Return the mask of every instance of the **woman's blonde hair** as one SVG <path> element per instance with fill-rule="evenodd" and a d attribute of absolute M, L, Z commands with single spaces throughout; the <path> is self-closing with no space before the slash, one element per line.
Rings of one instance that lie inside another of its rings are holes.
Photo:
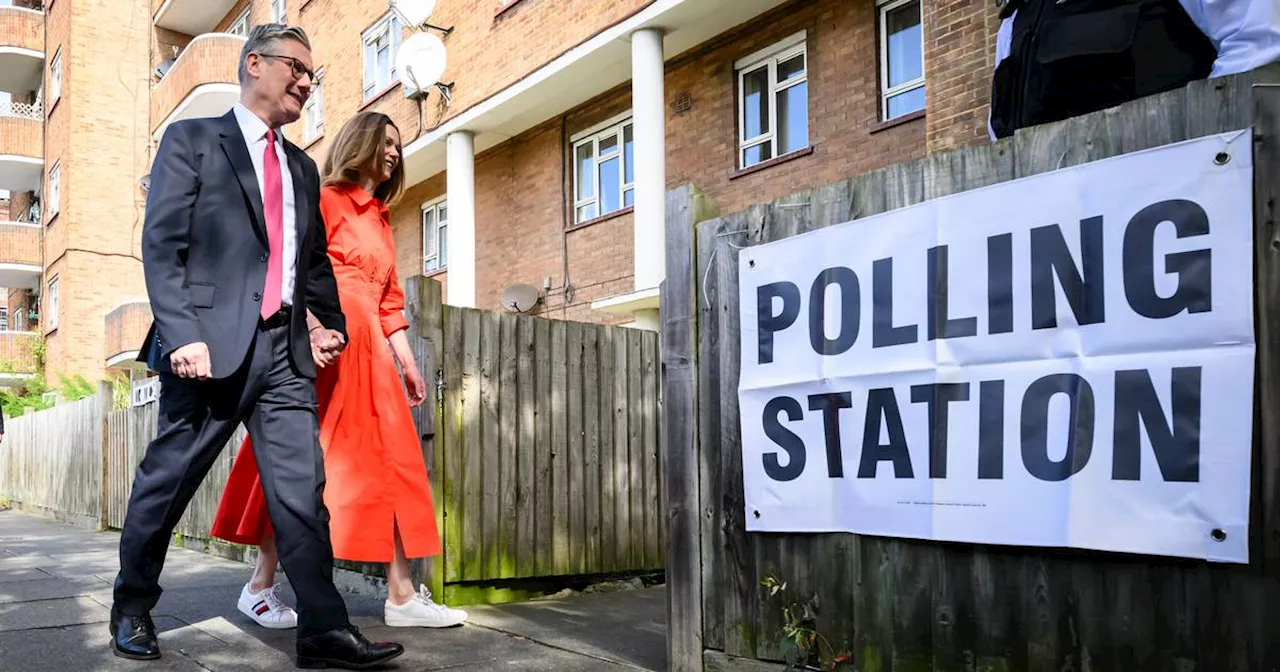
<path fill-rule="evenodd" d="M 366 111 L 358 114 L 346 122 L 341 128 L 327 154 L 322 182 L 325 186 L 343 183 L 359 183 L 364 172 L 380 165 L 383 157 L 383 144 L 387 127 L 398 128 L 387 115 L 372 111 Z M 388 206 L 401 195 L 404 181 L 403 160 L 397 162 L 389 179 L 379 183 L 372 195 Z M 397 150 L 402 152 L 402 147 L 397 143 Z"/>

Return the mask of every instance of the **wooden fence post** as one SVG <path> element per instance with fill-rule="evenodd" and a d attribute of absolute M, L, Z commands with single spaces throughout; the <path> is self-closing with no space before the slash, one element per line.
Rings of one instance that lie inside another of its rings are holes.
<path fill-rule="evenodd" d="M 414 351 L 421 374 L 429 389 L 427 401 L 412 411 L 418 428 L 429 479 L 432 484 L 432 496 L 437 528 L 442 538 L 444 534 L 444 451 L 442 441 L 437 440 L 437 429 L 440 425 L 440 403 L 436 392 L 437 372 L 443 361 L 442 350 L 442 323 L 443 297 L 441 283 L 422 276 L 413 276 L 404 285 L 406 317 L 409 323 L 409 342 Z M 449 548 L 445 548 L 442 554 L 430 559 L 415 561 L 415 572 L 438 600 L 444 600 L 444 566 Z"/>
<path fill-rule="evenodd" d="M 114 394 L 113 383 L 107 379 L 99 383 L 98 395 L 100 414 L 100 433 L 101 437 L 100 448 L 101 466 L 98 485 L 100 494 L 98 530 L 105 530 L 108 524 L 110 503 L 109 472 L 109 463 L 111 435 L 109 425 L 110 416 L 114 406 Z"/>
<path fill-rule="evenodd" d="M 668 192 L 666 206 L 666 278 L 661 290 L 663 412 L 664 448 L 663 471 L 667 521 L 666 577 L 668 589 L 668 669 L 678 672 L 702 670 L 702 596 L 700 499 L 697 390 L 694 225 L 707 217 L 714 206 L 689 184 Z"/>
<path fill-rule="evenodd" d="M 1253 485 L 1257 507 L 1250 525 L 1256 529 L 1251 540 L 1253 558 L 1263 557 L 1264 572 L 1272 579 L 1280 574 L 1280 481 L 1274 465 L 1280 464 L 1280 439 L 1277 406 L 1280 402 L 1280 362 L 1277 358 L 1277 338 L 1280 334 L 1280 236 L 1276 220 L 1276 203 L 1280 190 L 1280 84 L 1255 84 L 1252 90 L 1254 109 L 1253 116 L 1254 222 L 1256 326 L 1256 410 L 1254 433 L 1257 450 L 1254 456 Z"/>

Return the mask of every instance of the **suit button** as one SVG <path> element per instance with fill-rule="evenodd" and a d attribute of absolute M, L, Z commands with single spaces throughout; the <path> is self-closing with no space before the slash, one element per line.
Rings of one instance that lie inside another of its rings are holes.
<path fill-rule="evenodd" d="M 268 262 L 268 256 L 264 254 L 260 256 L 260 261 L 264 263 Z"/>
<path fill-rule="evenodd" d="M 257 292 L 256 291 L 253 295 L 253 300 L 256 302 L 261 300 L 261 294 Z"/>

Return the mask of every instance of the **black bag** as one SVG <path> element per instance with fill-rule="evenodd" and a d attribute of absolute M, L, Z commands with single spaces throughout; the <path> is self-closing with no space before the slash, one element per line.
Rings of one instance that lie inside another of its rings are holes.
<path fill-rule="evenodd" d="M 1176 0 L 1016 0 L 1004 8 L 1003 16 L 1016 9 L 1010 55 L 997 66 L 992 85 L 992 129 L 998 137 L 1008 137 L 1017 129 L 1064 119 L 1111 107 L 1133 99 L 1173 89 L 1210 75 L 1217 51 Z"/>

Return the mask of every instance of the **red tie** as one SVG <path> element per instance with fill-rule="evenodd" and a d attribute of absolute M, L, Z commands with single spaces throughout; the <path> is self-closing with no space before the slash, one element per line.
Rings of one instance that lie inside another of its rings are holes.
<path fill-rule="evenodd" d="M 280 310 L 282 303 L 281 299 L 283 264 L 283 189 L 280 164 L 275 145 L 275 130 L 270 128 L 267 132 L 267 145 L 264 156 L 264 213 L 269 249 L 268 265 L 262 299 L 261 314 L 264 320 Z"/>

